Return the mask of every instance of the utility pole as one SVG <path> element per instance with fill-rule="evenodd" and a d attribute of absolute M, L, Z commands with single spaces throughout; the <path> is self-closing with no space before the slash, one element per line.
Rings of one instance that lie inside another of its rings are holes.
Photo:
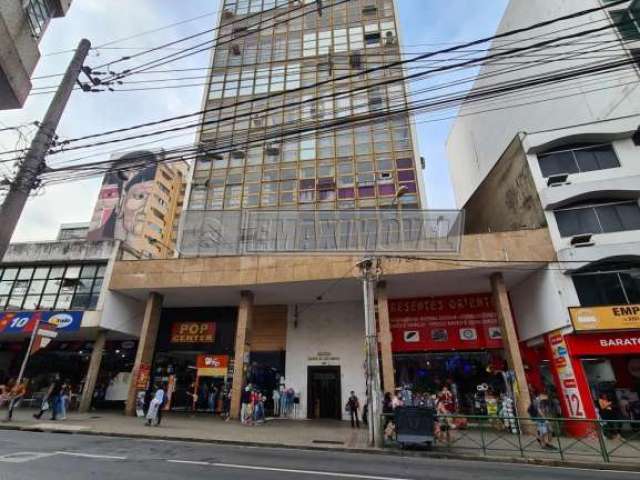
<path fill-rule="evenodd" d="M 51 146 L 61 117 L 80 74 L 85 59 L 90 49 L 91 45 L 88 40 L 82 38 L 72 59 L 30 146 L 16 176 L 0 209 L 0 260 L 3 258 L 25 205 L 32 190 L 37 187 L 38 177 L 45 169 L 45 158 Z"/>
<path fill-rule="evenodd" d="M 369 443 L 378 447 L 382 447 L 383 439 L 381 428 L 381 386 L 379 370 L 378 343 L 374 298 L 374 291 L 376 279 L 376 258 L 366 257 L 359 264 L 362 274 L 366 345 L 366 363 L 367 395 L 369 439 Z"/>

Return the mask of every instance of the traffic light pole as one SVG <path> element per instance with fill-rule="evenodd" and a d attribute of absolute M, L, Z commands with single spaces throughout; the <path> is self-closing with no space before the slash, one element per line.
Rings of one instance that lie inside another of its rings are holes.
<path fill-rule="evenodd" d="M 38 187 L 38 177 L 45 169 L 45 158 L 51 146 L 61 117 L 80 74 L 85 59 L 90 49 L 91 45 L 88 40 L 82 38 L 70 63 L 32 142 L 20 167 L 15 179 L 11 184 L 9 191 L 0 209 L 0 260 L 3 258 L 15 229 L 32 189 Z"/>

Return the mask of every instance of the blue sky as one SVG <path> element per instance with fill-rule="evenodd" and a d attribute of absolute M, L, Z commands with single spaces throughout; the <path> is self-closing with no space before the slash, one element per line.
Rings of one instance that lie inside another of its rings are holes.
<path fill-rule="evenodd" d="M 215 11 L 219 2 L 213 0 L 74 0 L 68 17 L 52 22 L 41 44 L 42 58 L 33 76 L 63 72 L 72 53 L 50 54 L 74 48 L 82 37 L 89 38 L 94 46 Z M 203 86 L 173 90 L 88 94 L 77 92 L 72 96 L 58 131 L 60 138 L 68 138 L 194 111 L 200 109 Z M 494 33 L 508 0 L 398 0 L 403 43 L 407 52 L 416 53 L 435 50 L 449 45 L 489 35 Z M 94 179 L 46 187 L 30 200 L 14 236 L 14 241 L 54 239 L 59 223 L 89 221 L 101 179 Z M 454 208 L 454 203 L 446 157 L 445 144 L 452 120 L 433 121 L 454 115 L 456 111 L 446 111 L 416 117 L 420 151 L 427 161 L 426 180 L 429 208 Z M 210 15 L 201 19 L 115 44 L 111 47 L 152 47 L 211 27 L 216 16 Z M 49 100 L 50 95 L 32 95 L 22 110 L 0 112 L 0 125 L 18 125 L 41 119 Z M 86 64 L 95 66 L 136 51 L 104 48 L 93 52 Z M 209 54 L 203 53 L 182 61 L 173 68 L 207 67 Z M 159 147 L 186 145 L 194 140 L 193 132 L 187 132 L 182 137 L 155 144 Z M 12 149 L 20 139 L 11 134 L 0 133 L 0 150 Z M 81 154 L 70 153 L 50 159 L 51 165 L 78 158 Z M 422 81 L 415 88 L 456 78 L 453 74 Z M 89 161 L 108 159 L 108 154 L 104 148 L 82 154 L 96 154 Z M 56 79 L 33 79 L 34 88 L 54 85 Z M 34 128 L 24 127 L 23 132 L 27 134 Z M 464 71 L 465 77 L 473 72 Z"/>

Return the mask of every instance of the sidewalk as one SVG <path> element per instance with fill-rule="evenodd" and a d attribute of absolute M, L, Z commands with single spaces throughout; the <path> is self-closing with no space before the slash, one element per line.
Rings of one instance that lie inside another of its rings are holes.
<path fill-rule="evenodd" d="M 163 414 L 161 426 L 147 427 L 141 418 L 128 417 L 121 413 L 98 411 L 85 414 L 69 413 L 64 421 L 50 421 L 47 412 L 40 421 L 31 417 L 35 410 L 19 409 L 14 412 L 14 419 L 10 422 L 0 422 L 0 429 L 14 429 L 78 433 L 88 433 L 177 440 L 203 441 L 272 446 L 333 448 L 342 449 L 368 449 L 366 428 L 352 429 L 348 422 L 275 419 L 261 425 L 251 426 L 243 425 L 236 421 L 226 422 L 220 418 L 205 414 L 201 414 L 191 417 L 186 414 Z M 0 412 L 0 418 L 4 418 L 6 411 Z"/>

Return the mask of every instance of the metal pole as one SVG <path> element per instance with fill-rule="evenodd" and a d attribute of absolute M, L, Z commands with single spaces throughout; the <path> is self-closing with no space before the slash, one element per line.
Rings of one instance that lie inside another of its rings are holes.
<path fill-rule="evenodd" d="M 28 361 L 38 329 L 40 325 L 40 319 L 36 317 L 36 321 L 31 334 L 30 339 L 26 353 L 21 365 L 18 377 L 16 382 L 16 386 L 19 386 L 22 382 Z M 11 399 L 9 407 L 7 412 L 6 421 L 10 421 L 12 419 L 12 415 L 14 406 L 14 399 Z"/>
<path fill-rule="evenodd" d="M 21 214 L 29 197 L 31 190 L 37 187 L 38 178 L 45 168 L 45 158 L 51 146 L 61 117 L 81 71 L 82 65 L 92 45 L 87 39 L 81 40 L 74 56 L 43 119 L 26 155 L 20 166 L 19 170 L 0 209 L 0 258 L 3 258 Z"/>
<path fill-rule="evenodd" d="M 380 421 L 381 386 L 379 373 L 378 344 L 376 323 L 375 316 L 374 293 L 374 283 L 373 274 L 371 270 L 375 260 L 371 258 L 365 258 L 360 264 L 362 272 L 363 290 L 363 304 L 365 317 L 367 383 L 368 426 L 369 430 L 369 443 L 378 447 L 382 447 L 383 443 L 382 432 Z"/>

